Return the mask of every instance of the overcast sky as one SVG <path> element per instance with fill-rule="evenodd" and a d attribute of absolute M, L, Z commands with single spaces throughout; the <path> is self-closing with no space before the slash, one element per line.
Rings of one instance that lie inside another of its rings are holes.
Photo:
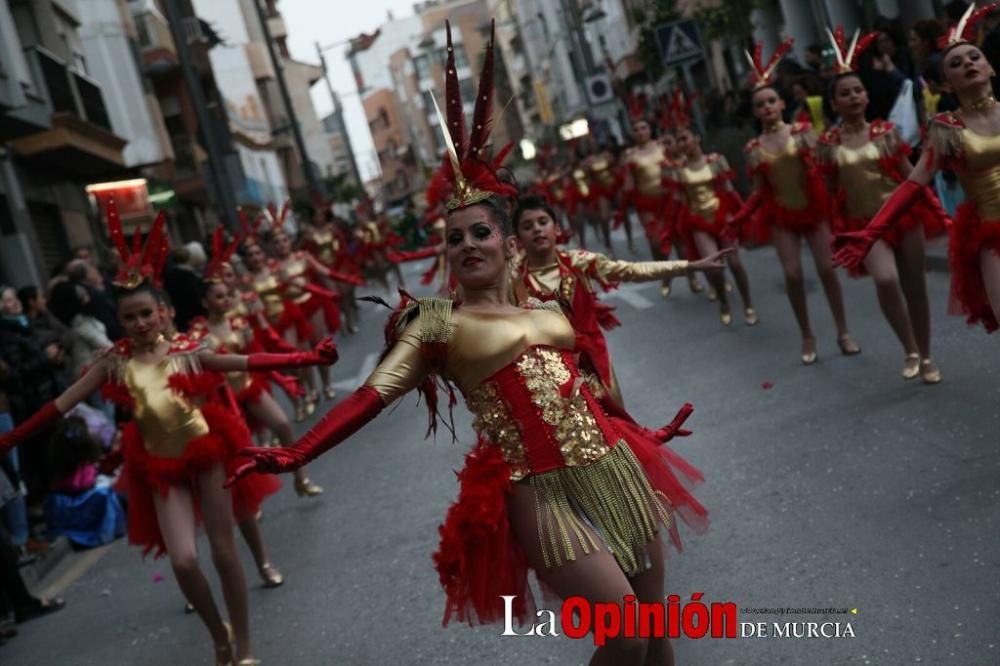
<path fill-rule="evenodd" d="M 278 7 L 284 17 L 288 35 L 287 43 L 294 59 L 319 64 L 315 43 L 326 46 L 349 39 L 363 32 L 372 32 L 387 19 L 387 12 L 391 10 L 396 18 L 413 14 L 412 0 L 280 0 Z M 349 65 L 344 56 L 346 45 L 339 45 L 325 52 L 331 83 L 342 99 L 346 110 L 346 122 L 362 176 L 365 180 L 377 174 L 377 163 L 367 124 Z M 321 82 L 312 88 L 314 104 L 321 118 L 332 110 L 332 104 L 325 85 Z"/>

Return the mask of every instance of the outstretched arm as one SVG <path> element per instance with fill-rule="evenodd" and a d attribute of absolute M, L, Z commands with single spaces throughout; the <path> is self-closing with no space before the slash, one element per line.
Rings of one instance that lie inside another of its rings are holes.
<path fill-rule="evenodd" d="M 669 277 L 674 277 L 698 271 L 720 270 L 724 267 L 722 259 L 734 250 L 729 248 L 695 261 L 658 261 L 632 262 L 621 260 L 614 260 L 596 253 L 592 254 L 592 269 L 598 278 L 604 282 L 643 282 L 660 280 Z"/>
<path fill-rule="evenodd" d="M 203 367 L 208 370 L 221 372 L 244 371 L 261 371 L 308 367 L 316 365 L 333 365 L 339 357 L 336 345 L 329 336 L 318 343 L 312 351 L 287 353 L 255 353 L 247 355 L 219 354 L 207 351 L 199 353 L 199 358 Z"/>
<path fill-rule="evenodd" d="M 20 442 L 44 430 L 64 414 L 101 387 L 107 376 L 107 363 L 106 359 L 101 359 L 91 366 L 85 374 L 55 399 L 47 403 L 34 414 L 10 432 L 0 435 L 0 452 L 6 451 Z"/>
<path fill-rule="evenodd" d="M 378 415 L 384 407 L 419 385 L 431 371 L 430 364 L 421 352 L 419 322 L 415 321 L 406 328 L 397 342 L 362 386 L 332 409 L 311 429 L 289 448 L 258 447 L 245 449 L 240 453 L 252 459 L 240 467 L 227 483 L 229 485 L 253 472 L 274 473 L 294 471 L 345 440 Z"/>
<path fill-rule="evenodd" d="M 305 255 L 306 259 L 312 270 L 321 275 L 323 275 L 335 281 L 358 286 L 364 286 L 364 281 L 360 276 L 343 273 L 334 270 L 326 266 L 321 262 L 312 254 L 307 252 Z"/>

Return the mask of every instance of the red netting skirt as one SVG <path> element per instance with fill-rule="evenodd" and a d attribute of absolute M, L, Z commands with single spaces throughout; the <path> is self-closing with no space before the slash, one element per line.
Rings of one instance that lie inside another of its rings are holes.
<path fill-rule="evenodd" d="M 900 216 L 899 220 L 883 235 L 882 240 L 894 248 L 898 248 L 906 234 L 915 229 L 923 228 L 925 238 L 933 238 L 939 236 L 947 231 L 947 222 L 929 205 L 919 200 L 910 207 L 905 215 Z M 871 222 L 871 218 L 843 216 L 840 220 L 838 231 L 861 231 Z M 857 267 L 849 270 L 849 276 L 857 278 L 867 276 L 867 268 L 862 264 Z"/>
<path fill-rule="evenodd" d="M 989 302 L 982 273 L 980 256 L 982 252 L 992 252 L 1000 257 L 1000 220 L 994 221 L 982 220 L 974 201 L 968 201 L 959 206 L 949 239 L 949 256 L 952 275 L 952 292 L 958 302 L 960 314 L 964 315 L 970 325 L 981 324 L 989 334 L 998 329 L 997 318 Z"/>
<path fill-rule="evenodd" d="M 311 319 L 312 315 L 318 310 L 322 310 L 325 324 L 329 333 L 332 334 L 338 332 L 341 326 L 341 316 L 340 309 L 335 299 L 331 298 L 324 298 L 316 294 L 311 294 L 307 300 L 298 305 L 306 319 Z"/>
<path fill-rule="evenodd" d="M 207 434 L 190 441 L 181 457 L 167 458 L 152 455 L 146 450 L 136 424 L 130 421 L 123 429 L 122 447 L 125 463 L 118 488 L 128 499 L 128 538 L 130 544 L 142 547 L 144 556 L 153 551 L 155 558 L 165 554 L 166 550 L 154 506 L 154 494 L 165 496 L 172 485 L 189 486 L 194 492 L 196 520 L 201 523 L 201 513 L 197 499 L 199 494 L 198 479 L 199 473 L 221 462 L 227 476 L 233 473 L 243 459 L 236 455 L 239 449 L 251 445 L 250 436 L 245 426 L 224 407 L 210 403 L 199 407 L 211 431 Z M 255 515 L 265 498 L 279 490 L 282 484 L 276 476 L 254 474 L 236 483 L 230 490 L 235 520 L 239 522 Z"/>
<path fill-rule="evenodd" d="M 461 621 L 484 624 L 504 620 L 503 595 L 514 595 L 513 614 L 522 623 L 533 616 L 534 602 L 528 583 L 528 564 L 522 548 L 514 539 L 508 513 L 507 499 L 512 488 L 510 469 L 497 446 L 482 439 L 466 457 L 465 466 L 458 476 L 460 486 L 458 498 L 449 509 L 444 522 L 439 528 L 440 545 L 433 557 L 446 597 L 444 624 L 455 618 Z M 708 512 L 691 494 L 689 488 L 704 480 L 700 472 L 650 435 L 647 430 L 624 419 L 609 416 L 614 428 L 623 438 L 617 446 L 627 446 L 638 462 L 652 489 L 662 500 L 672 518 L 678 517 L 696 532 L 701 534 L 708 526 Z M 670 542 L 680 551 L 681 543 L 675 519 L 671 519 L 666 531 Z"/>

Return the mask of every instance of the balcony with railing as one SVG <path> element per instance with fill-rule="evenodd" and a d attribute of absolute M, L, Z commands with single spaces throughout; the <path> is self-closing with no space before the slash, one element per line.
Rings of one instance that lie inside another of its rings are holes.
<path fill-rule="evenodd" d="M 168 25 L 164 17 L 155 12 L 145 12 L 134 16 L 140 50 L 145 71 L 149 75 L 154 76 L 171 71 L 177 66 L 178 62 L 176 47 Z"/>
<path fill-rule="evenodd" d="M 23 156 L 44 160 L 63 169 L 89 175 L 95 175 L 124 167 L 122 150 L 127 142 L 113 133 L 100 86 L 97 82 L 67 66 L 64 61 L 42 47 L 25 49 L 31 68 L 39 73 L 41 83 L 52 112 L 50 128 L 16 139 L 13 147 Z"/>

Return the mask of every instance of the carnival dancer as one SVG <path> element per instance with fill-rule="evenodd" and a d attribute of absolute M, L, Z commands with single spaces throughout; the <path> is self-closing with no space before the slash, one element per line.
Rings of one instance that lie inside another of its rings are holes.
<path fill-rule="evenodd" d="M 586 233 L 587 227 L 594 227 L 596 232 L 598 224 L 596 219 L 597 215 L 595 191 L 591 183 L 591 179 L 585 165 L 592 151 L 590 137 L 583 137 L 572 143 L 572 152 L 573 162 L 569 170 L 567 180 L 568 186 L 566 198 L 566 210 L 571 230 L 576 237 L 581 248 L 586 249 Z"/>
<path fill-rule="evenodd" d="M 358 307 L 354 290 L 363 280 L 361 266 L 356 257 L 348 249 L 348 237 L 335 221 L 335 216 L 325 205 L 318 213 L 312 224 L 303 230 L 303 245 L 326 269 L 354 277 L 351 282 L 331 280 L 327 278 L 340 295 L 340 303 L 345 322 L 344 330 L 348 333 L 353 334 L 359 332 L 358 319 Z"/>
<path fill-rule="evenodd" d="M 234 470 L 235 452 L 250 441 L 247 429 L 214 398 L 223 382 L 220 372 L 257 371 L 335 362 L 337 348 L 327 339 L 313 351 L 288 355 L 256 354 L 248 356 L 214 354 L 182 334 L 166 340 L 167 312 L 158 282 L 167 251 L 163 212 L 157 217 L 142 253 L 137 241 L 129 251 L 114 202 L 108 204 L 107 213 L 110 235 L 123 264 L 116 278 L 118 316 L 128 336 L 97 359 L 76 383 L 11 432 L 0 436 L 1 451 L 46 428 L 96 389 L 131 410 L 135 419 L 125 425 L 122 435 L 125 466 L 121 482 L 128 500 L 128 541 L 158 555 L 168 554 L 178 585 L 208 629 L 214 642 L 216 664 L 259 664 L 251 655 L 246 584 L 233 535 L 233 522 L 255 514 L 263 498 L 279 489 L 274 479 L 259 476 L 244 478 L 230 490 L 222 488 L 227 474 Z M 196 554 L 196 525 L 203 519 L 233 629 L 223 622 Z"/>
<path fill-rule="evenodd" d="M 911 174 L 912 166 L 907 158 L 911 150 L 893 124 L 882 120 L 866 121 L 865 112 L 868 106 L 868 94 L 856 70 L 858 59 L 877 37 L 877 32 L 860 38 L 857 32 L 850 45 L 846 45 L 843 27 L 829 33 L 836 60 L 836 76 L 831 90 L 834 108 L 843 120 L 841 126 L 833 128 L 820 137 L 818 155 L 820 164 L 830 181 L 830 191 L 834 192 L 832 211 L 835 232 L 862 231 L 900 183 Z M 929 205 L 921 200 L 912 206 L 904 223 L 876 243 L 862 266 L 850 272 L 855 276 L 871 274 L 882 312 L 904 349 L 905 358 L 902 376 L 908 380 L 921 376 L 926 383 L 938 383 L 942 378 L 930 355 L 930 310 L 924 271 L 925 256 L 924 238 L 942 234 L 950 222 L 940 205 Z M 937 202 L 935 194 L 926 191 L 927 200 Z"/>
<path fill-rule="evenodd" d="M 631 103 L 633 146 L 624 152 L 621 161 L 624 170 L 623 191 L 617 218 L 628 224 L 628 210 L 634 207 L 640 220 L 654 260 L 661 261 L 666 259 L 663 253 L 663 231 L 668 223 L 666 218 L 669 196 L 663 184 L 663 170 L 666 164 L 666 156 L 662 143 L 653 139 L 651 126 L 645 115 L 645 104 L 640 99 Z M 660 292 L 665 299 L 671 292 L 671 277 L 662 279 Z M 691 290 L 696 293 L 702 289 L 689 275 Z M 629 250 L 635 252 L 630 238 Z"/>
<path fill-rule="evenodd" d="M 526 575 L 531 566 L 551 590 L 564 597 L 580 595 L 592 603 L 634 596 L 640 601 L 663 601 L 664 546 L 657 537 L 667 532 L 675 539 L 677 517 L 704 528 L 708 513 L 680 483 L 673 470 L 698 479 L 699 473 L 661 443 L 677 434 L 686 411 L 673 424 L 657 432 L 643 429 L 610 400 L 599 401 L 577 365 L 576 332 L 555 307 L 519 308 L 510 303 L 508 281 L 515 246 L 504 197 L 516 193 L 476 157 L 489 129 L 493 60 L 492 36 L 487 46 L 470 136 L 466 138 L 449 34 L 445 117 L 438 122 L 447 130 L 448 162 L 455 184 L 447 222 L 448 259 L 465 294 L 461 305 L 445 299 L 404 300 L 387 325 L 388 350 L 366 384 L 338 405 L 292 448 L 247 450 L 252 459 L 232 479 L 251 472 L 289 472 L 348 438 L 399 397 L 415 388 L 431 397 L 440 381 L 459 388 L 474 415 L 480 438 L 460 475 L 459 495 L 440 530 L 442 544 L 433 558 L 448 598 L 444 620 L 493 622 L 504 618 L 502 595 L 514 595 L 513 613 L 524 622 L 532 605 Z M 619 637 L 598 648 L 591 663 L 614 664 L 673 663 L 669 640 Z"/>
<path fill-rule="evenodd" d="M 258 352 L 283 353 L 294 353 L 298 351 L 273 330 L 257 308 L 244 314 L 234 314 L 240 294 L 230 286 L 235 278 L 230 260 L 238 245 L 240 239 L 236 237 L 228 247 L 223 240 L 223 228 L 219 226 L 213 236 L 213 254 L 205 273 L 201 304 L 208 316 L 194 319 L 188 334 L 193 340 L 202 342 L 211 350 L 220 354 L 246 354 Z M 271 394 L 270 385 L 275 384 L 281 386 L 293 397 L 303 392 L 293 379 L 273 371 L 268 373 L 226 372 L 226 380 L 234 396 L 239 417 L 256 429 L 263 428 L 270 432 L 280 444 L 287 445 L 294 441 L 293 429 L 284 412 Z M 313 497 L 322 494 L 323 488 L 307 478 L 304 468 L 296 471 L 293 490 L 301 497 Z M 268 569 L 273 570 L 262 548 L 258 551 L 249 541 L 262 576 L 274 585 L 280 585 L 281 575 L 265 574 Z"/>
<path fill-rule="evenodd" d="M 893 230 L 896 223 L 910 211 L 915 203 L 926 199 L 926 188 L 940 168 L 955 171 L 968 199 L 961 205 L 950 231 L 949 255 L 952 274 L 952 290 L 969 324 L 981 324 L 987 332 L 996 331 L 1000 317 L 1000 107 L 992 93 L 991 80 L 997 73 L 974 42 L 977 24 L 1000 6 L 999 2 L 977 9 L 971 4 L 961 21 L 949 31 L 944 40 L 941 64 L 946 90 L 958 98 L 960 109 L 936 115 L 929 122 L 927 146 L 909 177 L 895 190 L 865 229 L 837 235 L 836 262 L 851 268 L 860 265 L 877 240 Z"/>
<path fill-rule="evenodd" d="M 758 316 L 752 304 L 749 280 L 746 270 L 739 256 L 736 244 L 726 239 L 725 229 L 729 219 L 741 209 L 742 201 L 731 185 L 734 174 L 724 156 L 717 153 L 705 155 L 702 150 L 701 136 L 680 118 L 676 131 L 678 147 L 685 157 L 683 162 L 668 170 L 667 176 L 681 202 L 680 209 L 675 217 L 677 233 L 688 245 L 688 256 L 713 256 L 722 248 L 733 248 L 725 257 L 744 304 L 744 321 L 749 327 L 758 324 Z M 732 325 L 732 318 L 724 274 L 720 272 L 712 272 L 707 277 L 719 302 L 720 321 L 726 326 Z"/>
<path fill-rule="evenodd" d="M 809 125 L 798 123 L 789 126 L 782 121 L 784 103 L 775 86 L 773 73 L 781 59 L 791 48 L 793 40 L 789 39 L 781 44 L 766 66 L 762 60 L 763 43 L 758 43 L 752 56 L 747 54 L 751 66 L 753 113 L 763 126 L 763 133 L 748 143 L 745 149 L 748 165 L 754 180 L 754 190 L 742 209 L 731 221 L 729 235 L 734 238 L 748 218 L 753 220 L 751 235 L 760 243 L 769 231 L 784 273 L 786 290 L 801 333 L 801 362 L 807 366 L 817 361 L 816 341 L 809 319 L 801 257 L 801 246 L 803 238 L 809 246 L 837 328 L 837 342 L 843 355 L 860 354 L 860 348 L 849 333 L 840 282 L 832 263 L 828 203 L 824 180 L 815 160 L 817 136 Z"/>
<path fill-rule="evenodd" d="M 616 199 L 623 178 L 617 167 L 615 156 L 606 145 L 599 144 L 596 151 L 587 157 L 582 166 L 586 170 L 595 210 L 595 222 L 597 226 L 595 230 L 599 235 L 609 256 L 614 258 L 615 254 L 611 240 L 611 220 L 613 213 L 613 203 Z"/>
<path fill-rule="evenodd" d="M 610 392 L 613 399 L 623 406 L 619 384 L 612 367 L 606 341 L 601 329 L 612 329 L 620 324 L 611 307 L 599 301 L 596 291 L 598 285 L 606 291 L 623 282 L 647 282 L 698 271 L 718 272 L 721 268 L 721 259 L 729 251 L 708 253 L 705 259 L 692 262 L 674 261 L 630 262 L 610 259 L 603 255 L 583 250 L 560 250 L 557 244 L 558 230 L 551 210 L 542 197 L 530 196 L 520 199 L 512 216 L 512 226 L 524 254 L 515 258 L 511 283 L 514 304 L 525 304 L 531 298 L 543 301 L 562 301 L 568 305 L 568 316 L 574 329 L 586 340 L 588 356 L 594 365 L 593 369 Z"/>

